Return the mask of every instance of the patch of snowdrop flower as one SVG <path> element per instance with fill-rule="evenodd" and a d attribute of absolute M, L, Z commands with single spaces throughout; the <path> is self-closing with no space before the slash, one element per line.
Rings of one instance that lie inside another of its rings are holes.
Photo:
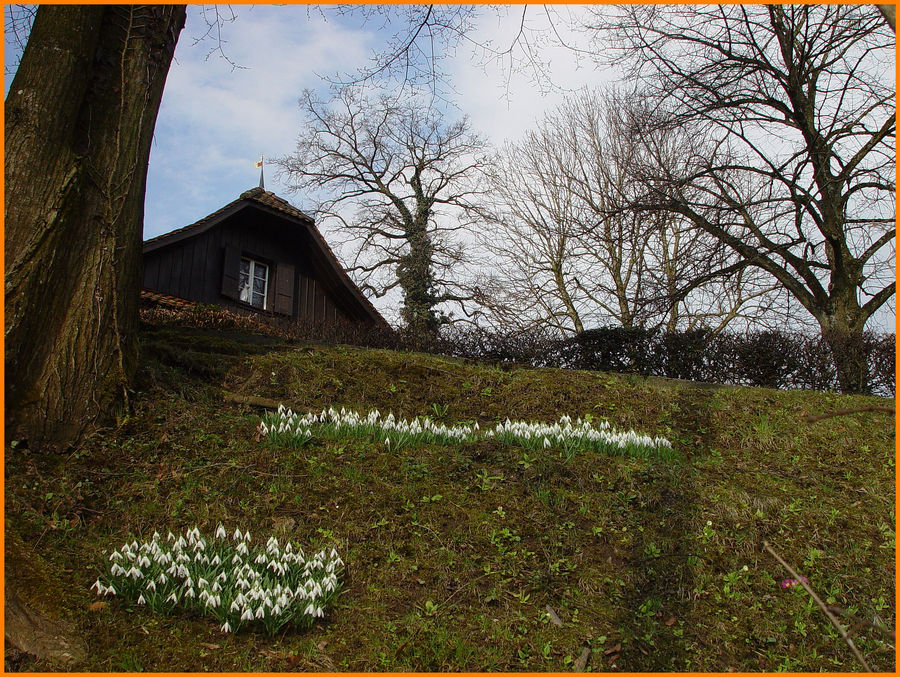
<path fill-rule="evenodd" d="M 162 613 L 178 606 L 215 618 L 223 632 L 236 632 L 245 626 L 262 627 L 271 635 L 287 625 L 306 627 L 324 616 L 325 610 L 340 590 L 339 578 L 344 563 L 333 548 L 307 557 L 299 547 L 289 542 L 282 544 L 273 536 L 262 546 L 254 546 L 249 532 L 237 529 L 230 536 L 220 523 L 213 538 L 207 540 L 196 527 L 177 537 L 170 532 L 164 540 L 157 532 L 145 543 L 127 543 L 110 554 L 108 573 L 98 578 L 90 588 L 100 595 L 121 596 Z"/>
<path fill-rule="evenodd" d="M 518 446 L 533 452 L 559 448 L 569 460 L 578 452 L 593 451 L 610 455 L 671 458 L 676 455 L 671 444 L 666 438 L 643 435 L 632 430 L 625 432 L 612 429 L 608 421 L 602 420 L 595 424 L 590 416 L 573 421 L 567 414 L 554 423 L 506 421 L 484 431 L 480 430 L 478 423 L 448 426 L 436 423 L 426 416 L 409 420 L 395 418 L 391 412 L 385 417 L 376 409 L 364 416 L 352 410 L 330 408 L 301 415 L 280 405 L 276 413 L 267 413 L 258 426 L 259 434 L 280 445 L 296 447 L 311 440 L 314 428 L 317 435 L 325 438 L 368 437 L 383 444 L 390 450 L 395 451 L 411 443 L 447 444 L 473 442 L 479 439 L 494 439 L 504 444 Z"/>
<path fill-rule="evenodd" d="M 569 416 L 565 415 L 553 424 L 508 420 L 498 425 L 484 434 L 505 444 L 520 446 L 533 451 L 554 447 L 561 449 L 567 458 L 572 458 L 577 452 L 594 451 L 609 455 L 646 457 L 651 456 L 670 457 L 674 455 L 671 443 L 666 438 L 642 435 L 632 430 L 623 432 L 612 429 L 608 421 L 602 420 L 595 427 L 592 421 L 579 419 L 573 422 Z"/>
<path fill-rule="evenodd" d="M 298 441 L 311 439 L 313 427 L 321 437 L 337 438 L 350 436 L 363 437 L 370 436 L 375 440 L 383 443 L 391 450 L 397 450 L 411 443 L 424 443 L 447 444 L 475 441 L 479 430 L 478 424 L 449 426 L 435 422 L 427 417 L 418 417 L 411 420 L 395 417 L 392 412 L 384 416 L 376 409 L 364 416 L 352 410 L 328 408 L 318 413 L 311 412 L 301 415 L 280 405 L 276 414 L 267 414 L 258 427 L 258 431 L 273 442 L 287 446 L 297 446 Z"/>

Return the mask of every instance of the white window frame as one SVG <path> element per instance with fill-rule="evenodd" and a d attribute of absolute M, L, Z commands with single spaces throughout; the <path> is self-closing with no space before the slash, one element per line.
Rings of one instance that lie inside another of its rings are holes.
<path fill-rule="evenodd" d="M 270 265 L 248 257 L 241 257 L 241 268 L 246 261 L 249 265 L 248 287 L 241 287 L 240 280 L 242 272 L 239 268 L 239 299 L 243 302 L 255 308 L 263 310 L 267 310 L 269 280 L 271 267 Z M 252 302 L 254 296 L 253 283 L 257 272 L 260 268 L 265 271 L 264 284 L 264 289 L 262 295 L 262 305 L 257 305 Z"/>

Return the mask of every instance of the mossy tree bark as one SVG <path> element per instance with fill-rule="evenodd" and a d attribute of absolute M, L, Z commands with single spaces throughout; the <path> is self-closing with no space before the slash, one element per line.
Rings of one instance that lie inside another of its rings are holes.
<path fill-rule="evenodd" d="M 32 448 L 63 449 L 128 400 L 128 387 L 136 362 L 137 293 L 139 288 L 144 194 L 151 139 L 168 69 L 185 16 L 185 6 L 43 6 L 38 9 L 30 37 L 6 100 L 5 156 L 5 258 L 6 413 L 7 439 L 26 440 Z"/>

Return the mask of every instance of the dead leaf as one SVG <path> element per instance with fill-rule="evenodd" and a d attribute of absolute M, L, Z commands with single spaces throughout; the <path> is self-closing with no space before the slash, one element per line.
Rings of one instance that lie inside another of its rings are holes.
<path fill-rule="evenodd" d="M 323 640 L 318 643 L 317 644 L 317 649 L 320 651 L 324 651 L 327 646 L 328 646 L 328 642 L 327 640 Z"/>
<path fill-rule="evenodd" d="M 575 662 L 574 667 L 575 672 L 582 672 L 586 671 L 587 664 L 591 654 L 591 648 L 585 647 L 582 651 L 580 656 Z"/>
<path fill-rule="evenodd" d="M 201 642 L 200 645 L 201 646 L 208 649 L 212 650 L 216 650 L 220 648 L 220 645 L 209 643 L 205 643 Z"/>
<path fill-rule="evenodd" d="M 107 603 L 102 601 L 98 601 L 93 603 L 88 606 L 88 610 L 93 612 L 97 612 L 102 610 L 107 607 Z"/>
<path fill-rule="evenodd" d="M 673 616 L 671 616 L 663 622 L 667 626 L 671 626 L 675 624 L 677 619 Z"/>
<path fill-rule="evenodd" d="M 140 626 L 140 629 L 144 634 L 149 636 L 150 633 L 149 632 L 144 626 Z"/>
<path fill-rule="evenodd" d="M 556 626 L 562 627 L 563 623 L 559 617 L 550 605 L 546 605 L 546 610 L 549 616 L 551 623 Z"/>
<path fill-rule="evenodd" d="M 615 645 L 604 651 L 604 655 L 609 656 L 620 652 L 622 647 L 620 642 L 615 644 Z"/>

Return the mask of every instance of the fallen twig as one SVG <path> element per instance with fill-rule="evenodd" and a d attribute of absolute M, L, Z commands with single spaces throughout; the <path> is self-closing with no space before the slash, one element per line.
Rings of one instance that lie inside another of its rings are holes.
<path fill-rule="evenodd" d="M 851 649 L 859 662 L 868 673 L 872 671 L 848 634 L 834 615 L 809 585 L 805 578 L 800 575 L 775 552 L 767 541 L 763 541 L 763 546 L 789 573 L 792 577 L 798 581 L 810 595 L 837 630 Z"/>
<path fill-rule="evenodd" d="M 869 621 L 865 619 L 856 617 L 852 615 L 845 610 L 837 606 L 829 605 L 829 610 L 836 614 L 839 614 L 853 623 L 861 625 L 861 626 L 873 628 L 892 641 L 895 641 L 895 632 L 887 628 L 880 624 Z"/>

